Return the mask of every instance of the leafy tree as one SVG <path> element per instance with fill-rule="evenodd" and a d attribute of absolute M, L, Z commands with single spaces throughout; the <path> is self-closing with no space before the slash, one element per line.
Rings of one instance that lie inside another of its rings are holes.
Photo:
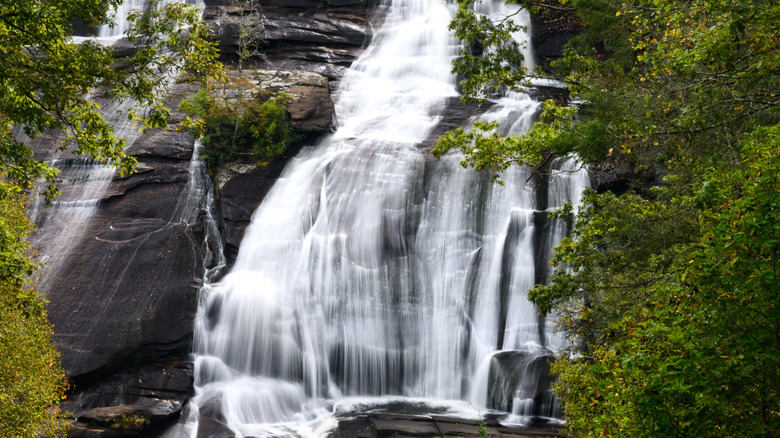
<path fill-rule="evenodd" d="M 537 127 L 519 138 L 501 138 L 490 124 L 478 124 L 472 131 L 457 130 L 441 138 L 435 151 L 438 155 L 457 148 L 466 154 L 462 164 L 497 175 L 513 164 L 541 165 L 548 156 L 576 153 L 582 160 L 633 169 L 638 182 L 624 195 L 587 193 L 575 221 L 575 233 L 555 250 L 553 262 L 559 266 L 546 285 L 536 287 L 530 295 L 542 312 L 554 314 L 575 345 L 554 367 L 561 379 L 557 389 L 564 402 L 569 433 L 573 436 L 777 436 L 780 431 L 778 392 L 780 350 L 777 271 L 778 237 L 778 160 L 780 144 L 780 43 L 780 3 L 769 1 L 736 2 L 723 0 L 581 0 L 561 1 L 524 0 L 516 1 L 548 20 L 568 19 L 583 26 L 582 33 L 569 42 L 563 55 L 546 74 L 560 77 L 584 103 L 575 110 L 547 102 Z M 465 99 L 485 97 L 499 83 L 504 87 L 523 86 L 524 80 L 506 80 L 506 64 L 465 54 L 455 70 L 473 75 L 464 90 Z M 468 48 L 482 41 L 500 47 L 503 38 L 489 39 L 497 24 L 483 21 L 457 22 L 472 15 L 460 12 L 453 25 Z M 459 1 L 460 9 L 472 8 L 474 1 Z M 660 175 L 664 184 L 648 187 Z"/>
<path fill-rule="evenodd" d="M 264 59 L 264 55 L 259 50 L 258 46 L 264 42 L 263 33 L 263 27 L 258 15 L 258 9 L 261 5 L 255 0 L 232 0 L 233 6 L 238 9 L 238 16 L 229 18 L 228 23 L 235 28 L 237 45 L 236 54 L 238 57 L 237 70 L 239 79 L 243 76 L 244 65 L 254 58 Z"/>
<path fill-rule="evenodd" d="M 685 244 L 670 244 L 665 250 L 675 253 L 666 269 L 646 272 L 645 282 L 633 280 L 627 295 L 606 288 L 599 293 L 613 302 L 623 300 L 608 318 L 598 314 L 607 309 L 607 303 L 595 305 L 568 300 L 573 309 L 565 310 L 570 323 L 592 329 L 599 326 L 601 334 L 591 334 L 588 345 L 589 360 L 564 358 L 553 367 L 560 375 L 559 391 L 566 405 L 570 431 L 577 436 L 721 436 L 736 437 L 776 436 L 780 428 L 780 282 L 780 202 L 780 125 L 757 130 L 744 144 L 743 166 L 731 169 L 713 168 L 687 201 L 700 207 L 690 224 L 696 227 L 698 240 Z M 563 284 L 582 284 L 581 279 L 594 273 L 563 274 L 552 288 L 565 293 Z M 583 271 L 602 265 L 601 260 L 617 253 L 600 250 L 595 262 L 585 261 Z M 596 220 L 587 224 L 586 235 L 599 230 L 605 235 L 613 235 Z M 603 277 L 612 282 L 623 269 L 617 269 Z M 582 252 L 572 251 L 572 240 L 565 250 L 584 260 Z M 646 254 L 659 254 L 645 243 Z M 585 238 L 579 244 L 589 246 L 593 243 Z M 649 220 L 656 216 L 653 212 L 643 216 Z"/>
<path fill-rule="evenodd" d="M 18 187 L 10 183 L 0 181 L 0 210 L 2 214 L 0 221 L 0 436 L 29 437 L 63 435 L 66 425 L 53 408 L 62 398 L 68 382 L 59 364 L 59 356 L 49 339 L 52 330 L 46 318 L 45 301 L 33 289 L 32 278 L 36 267 L 29 255 L 30 249 L 25 237 L 32 229 L 32 225 L 25 215 L 26 198 Z"/>
<path fill-rule="evenodd" d="M 586 161 L 610 160 L 648 173 L 695 167 L 697 159 L 714 155 L 734 163 L 739 161 L 739 139 L 756 126 L 773 124 L 776 119 L 780 96 L 776 91 L 780 73 L 780 57 L 775 39 L 780 32 L 780 6 L 771 1 L 734 2 L 723 0 L 709 1 L 637 0 L 628 2 L 612 0 L 575 0 L 556 3 L 537 0 L 523 0 L 515 2 L 540 13 L 563 12 L 576 15 L 576 21 L 585 26 L 582 34 L 570 42 L 563 58 L 555 63 L 556 71 L 548 72 L 570 83 L 572 93 L 587 103 L 581 107 L 578 118 L 558 123 L 548 135 L 528 134 L 532 139 L 518 141 L 493 136 L 491 129 L 483 129 L 491 147 L 473 159 L 499 174 L 507 160 L 523 164 L 538 164 L 539 151 L 550 151 L 559 155 L 573 151 Z M 472 19 L 473 13 L 459 12 L 451 26 L 465 43 L 462 55 L 453 70 L 466 76 L 463 99 L 480 99 L 500 84 L 505 87 L 522 86 L 527 75 L 507 75 L 506 70 L 518 59 L 506 57 L 506 62 L 472 56 L 468 48 L 480 44 L 488 54 L 503 46 L 506 32 L 501 23 Z M 458 142 L 442 142 L 436 149 L 439 154 L 460 146 Z M 549 105 L 546 124 L 559 119 L 558 110 Z M 470 10 L 475 0 L 459 1 L 459 10 Z M 459 142 L 462 147 L 474 139 L 466 138 Z"/>
<path fill-rule="evenodd" d="M 27 136 L 34 139 L 49 131 L 61 131 L 65 136 L 65 147 L 72 146 L 75 153 L 87 155 L 98 161 L 116 163 L 124 173 L 131 171 L 135 162 L 122 151 L 124 140 L 113 136 L 113 129 L 100 112 L 100 105 L 87 96 L 91 90 L 101 90 L 117 100 L 131 99 L 137 103 L 137 109 L 127 114 L 147 128 L 165 127 L 170 119 L 170 112 L 163 104 L 171 74 L 192 73 L 192 77 L 215 72 L 216 45 L 207 39 L 208 29 L 201 21 L 197 9 L 178 3 L 163 3 L 159 0 L 150 0 L 147 10 L 135 12 L 131 17 L 132 25 L 126 37 L 138 47 L 129 59 L 118 59 L 111 49 L 88 40 L 78 45 L 71 40 L 72 20 L 80 19 L 88 26 L 110 23 L 108 11 L 120 4 L 122 0 L 47 0 L 41 1 L 23 0 L 0 4 L 0 121 L 0 164 L 8 177 L 27 187 L 42 177 L 51 182 L 47 194 L 51 196 L 57 193 L 53 183 L 56 171 L 44 163 L 37 162 L 28 147 L 14 135 L 13 127 L 21 127 Z"/>
<path fill-rule="evenodd" d="M 71 38 L 71 23 L 78 19 L 90 27 L 112 22 L 108 12 L 122 0 L 22 0 L 0 2 L 0 435 L 26 437 L 63 435 L 66 425 L 59 419 L 56 407 L 68 384 L 50 339 L 51 329 L 46 319 L 45 302 L 31 282 L 36 267 L 25 238 L 33 228 L 24 215 L 25 199 L 22 193 L 42 177 L 49 183 L 44 195 L 50 198 L 56 195 L 55 169 L 35 159 L 24 138 L 35 139 L 46 133 L 62 133 L 64 147 L 104 163 L 114 163 L 124 172 L 132 171 L 135 161 L 123 153 L 124 140 L 115 136 L 112 128 L 101 113 L 99 104 L 89 98 L 89 93 L 104 93 L 116 100 L 131 100 L 138 105 L 127 115 L 145 129 L 167 126 L 171 114 L 162 102 L 174 76 L 183 75 L 192 79 L 217 72 L 215 44 L 207 39 L 207 29 L 200 19 L 197 9 L 180 4 L 150 0 L 145 10 L 136 12 L 130 17 L 132 23 L 126 37 L 137 46 L 132 56 L 119 58 L 111 49 L 90 41 L 77 44 Z"/>

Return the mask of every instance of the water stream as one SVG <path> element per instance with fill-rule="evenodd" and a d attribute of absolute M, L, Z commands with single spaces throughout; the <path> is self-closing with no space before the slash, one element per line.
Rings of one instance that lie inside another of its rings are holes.
<path fill-rule="evenodd" d="M 187 421 L 168 436 L 196 436 L 206 420 L 221 423 L 239 436 L 277 435 L 304 436 L 321 435 L 334 426 L 333 417 L 397 402 L 474 418 L 478 409 L 503 411 L 508 422 L 521 422 L 529 415 L 556 417 L 558 408 L 548 393 L 545 369 L 547 356 L 560 342 L 527 299 L 527 290 L 539 281 L 547 255 L 542 252 L 567 232 L 565 224 L 546 221 L 545 209 L 576 200 L 587 179 L 572 159 L 559 159 L 547 185 L 525 168 L 513 168 L 504 175 L 505 185 L 490 184 L 488 176 L 462 168 L 456 155 L 435 162 L 418 147 L 440 120 L 439 111 L 458 92 L 449 65 L 459 48 L 447 29 L 453 6 L 444 0 L 394 0 L 374 40 L 345 76 L 335 97 L 339 129 L 318 145 L 303 150 L 289 165 L 254 215 L 231 272 L 218 283 L 204 285 L 195 331 L 196 395 Z M 503 121 L 507 133 L 517 133 L 529 127 L 539 105 L 522 93 L 508 93 L 485 117 Z"/>

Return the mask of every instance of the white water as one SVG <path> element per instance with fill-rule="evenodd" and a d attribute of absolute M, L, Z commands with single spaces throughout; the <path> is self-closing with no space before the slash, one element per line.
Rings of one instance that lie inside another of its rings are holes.
<path fill-rule="evenodd" d="M 96 39 L 102 43 L 109 45 L 123 37 L 130 28 L 130 22 L 128 18 L 131 11 L 143 11 L 149 1 L 145 0 L 124 0 L 123 3 L 109 12 L 109 16 L 112 20 L 114 24 L 106 24 L 99 26 L 96 32 Z M 203 0 L 163 0 L 162 4 L 176 2 L 203 7 Z M 77 40 L 86 39 L 80 36 Z"/>
<path fill-rule="evenodd" d="M 506 22 L 519 26 L 523 30 L 513 33 L 512 37 L 519 46 L 520 51 L 524 58 L 524 65 L 528 71 L 532 71 L 536 66 L 535 59 L 528 36 L 531 31 L 531 18 L 529 13 L 517 4 L 512 3 L 508 4 L 504 1 L 488 1 L 478 2 L 474 7 L 477 12 L 490 18 L 493 23 Z"/>
<path fill-rule="evenodd" d="M 94 162 L 86 158 L 60 152 L 49 164 L 61 171 L 57 179 L 57 184 L 62 193 L 48 206 L 42 196 L 36 196 L 29 215 L 39 231 L 32 239 L 42 265 L 36 284 L 41 291 L 47 292 L 51 282 L 56 279 L 59 271 L 73 250 L 73 244 L 81 238 L 90 225 L 90 220 L 114 177 L 116 169 L 112 166 Z M 101 113 L 114 128 L 116 137 L 125 138 L 127 146 L 131 144 L 141 135 L 132 122 L 127 120 L 126 113 L 133 102 L 116 103 L 109 101 L 102 103 Z M 51 141 L 51 138 L 43 138 L 41 142 Z M 22 135 L 18 135 L 21 140 L 26 138 Z M 28 145 L 33 142 L 28 139 Z"/>
<path fill-rule="evenodd" d="M 336 104 L 340 129 L 320 145 L 303 151 L 289 165 L 253 217 L 232 271 L 218 283 L 205 286 L 195 326 L 196 392 L 187 421 L 171 431 L 168 436 L 196 436 L 205 416 L 225 425 L 239 436 L 273 435 L 320 436 L 335 426 L 333 416 L 363 410 L 396 400 L 469 417 L 477 415 L 468 402 L 485 411 L 491 403 L 493 356 L 499 351 L 530 359 L 548 354 L 551 337 L 525 295 L 536 280 L 535 242 L 561 238 L 535 226 L 539 208 L 529 169 L 519 168 L 508 170 L 503 187 L 489 183 L 488 177 L 460 167 L 456 155 L 432 163 L 418 147 L 438 121 L 437 112 L 456 92 L 449 65 L 459 48 L 447 30 L 452 10 L 444 0 L 394 0 L 385 23 L 370 46 L 342 80 Z M 506 121 L 507 131 L 515 134 L 529 127 L 538 104 L 516 93 L 485 116 Z M 555 405 L 535 406 L 521 386 L 509 388 L 515 422 L 534 412 L 554 416 Z M 555 204 L 578 200 L 566 172 L 556 175 Z"/>

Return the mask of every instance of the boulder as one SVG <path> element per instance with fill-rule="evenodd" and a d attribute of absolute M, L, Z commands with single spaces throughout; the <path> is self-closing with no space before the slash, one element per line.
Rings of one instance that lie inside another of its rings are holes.
<path fill-rule="evenodd" d="M 488 407 L 502 411 L 513 412 L 515 400 L 525 400 L 532 401 L 530 408 L 531 412 L 525 412 L 524 415 L 552 416 L 552 412 L 555 407 L 550 405 L 553 401 L 550 391 L 554 378 L 550 371 L 550 362 L 554 357 L 551 352 L 541 348 L 528 351 L 503 351 L 495 354 L 491 360 L 489 373 L 488 398 Z"/>
<path fill-rule="evenodd" d="M 293 128 L 298 131 L 309 132 L 328 132 L 332 130 L 335 113 L 328 86 L 328 78 L 317 73 L 300 71 L 270 71 L 266 70 L 255 72 L 258 87 L 266 90 L 286 92 L 294 96 L 287 107 Z"/>
<path fill-rule="evenodd" d="M 227 86 L 221 87 L 215 84 L 212 88 L 217 98 L 230 102 L 236 100 L 240 97 L 244 99 L 267 99 L 267 92 L 277 93 L 281 92 L 289 94 L 291 98 L 286 108 L 289 115 L 292 127 L 299 133 L 327 133 L 332 131 L 335 112 L 329 89 L 329 82 L 328 78 L 320 74 L 312 72 L 288 70 L 244 70 L 239 81 L 238 71 L 230 71 L 230 81 Z M 236 83 L 243 83 L 243 86 L 235 86 Z"/>
<path fill-rule="evenodd" d="M 159 417 L 167 418 L 180 413 L 182 406 L 182 402 L 167 400 L 149 400 L 142 403 L 126 405 L 96 408 L 82 413 L 78 418 L 79 422 L 98 423 L 104 423 L 109 424 L 121 421 L 122 417 L 134 417 L 148 419 Z"/>
<path fill-rule="evenodd" d="M 168 129 L 170 130 L 156 130 L 150 131 L 148 135 L 143 136 L 137 140 L 125 150 L 127 155 L 135 157 L 145 157 L 166 158 L 180 160 L 187 160 L 192 157 L 193 151 L 194 140 L 190 134 L 184 132 Z"/>

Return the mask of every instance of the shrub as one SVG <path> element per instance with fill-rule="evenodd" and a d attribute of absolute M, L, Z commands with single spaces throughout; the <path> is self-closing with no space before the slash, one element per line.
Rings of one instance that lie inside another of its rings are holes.
<path fill-rule="evenodd" d="M 114 430 L 129 431 L 139 431 L 144 429 L 150 424 L 150 420 L 146 418 L 138 416 L 130 416 L 122 415 L 119 419 L 115 420 L 110 424 L 110 428 Z"/>
<path fill-rule="evenodd" d="M 289 94 L 262 91 L 253 98 L 221 99 L 205 89 L 201 89 L 191 98 L 183 100 L 179 107 L 184 112 L 198 119 L 189 119 L 187 124 L 201 140 L 202 146 L 200 154 L 211 170 L 223 163 L 240 159 L 262 162 L 267 162 L 280 155 L 298 136 L 290 125 L 285 107 L 291 98 Z"/>

